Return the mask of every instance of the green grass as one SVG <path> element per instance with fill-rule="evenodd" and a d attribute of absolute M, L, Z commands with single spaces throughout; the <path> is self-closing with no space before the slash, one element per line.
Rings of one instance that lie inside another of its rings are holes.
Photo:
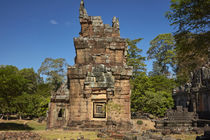
<path fill-rule="evenodd" d="M 10 120 L 8 121 L 4 120 L 0 120 L 0 132 L 3 131 L 17 132 L 22 131 L 28 131 L 33 132 L 39 134 L 42 138 L 44 140 L 51 140 L 56 139 L 65 140 L 76 139 L 82 136 L 86 139 L 94 140 L 97 139 L 99 140 L 99 138 L 97 138 L 97 132 L 89 131 L 72 131 L 54 130 L 46 130 L 46 123 L 38 123 L 37 121 L 31 120 Z"/>
<path fill-rule="evenodd" d="M 34 129 L 26 125 L 17 123 L 0 123 L 0 131 L 16 130 L 32 130 Z"/>
<path fill-rule="evenodd" d="M 34 130 L 46 130 L 46 123 L 39 123 L 35 121 L 30 121 L 26 124 Z"/>
<path fill-rule="evenodd" d="M 65 140 L 76 139 L 82 136 L 84 136 L 85 139 L 95 140 L 96 139 L 100 140 L 100 138 L 97 138 L 97 132 L 87 131 L 73 131 L 55 130 L 45 130 L 46 128 L 46 123 L 38 123 L 37 121 L 29 120 L 15 120 L 5 121 L 0 120 L 0 132 L 3 131 L 30 131 L 39 134 L 42 138 L 42 140 L 51 140 L 56 139 Z M 183 140 L 192 140 L 196 139 L 197 134 L 181 134 L 179 135 L 169 135 L 172 137 Z"/>
<path fill-rule="evenodd" d="M 16 130 L 18 131 L 25 130 L 45 130 L 46 128 L 46 123 L 39 123 L 35 121 L 31 120 L 30 121 L 26 120 L 13 120 L 9 121 L 0 121 L 0 131 Z"/>

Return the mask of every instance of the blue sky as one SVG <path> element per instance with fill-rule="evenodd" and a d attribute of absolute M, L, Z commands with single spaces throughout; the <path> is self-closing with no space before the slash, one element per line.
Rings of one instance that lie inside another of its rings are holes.
<path fill-rule="evenodd" d="M 73 43 L 73 37 L 78 37 L 80 32 L 79 13 L 80 0 L 0 0 L 0 65 L 14 65 L 21 69 L 24 68 L 29 68 L 33 67 L 36 72 L 45 58 L 49 57 L 54 58 L 65 58 L 70 65 L 74 65 L 75 50 Z M 150 46 L 149 47 L 149 42 L 159 34 L 164 33 L 169 33 L 173 31 L 173 27 L 170 26 L 168 21 L 164 16 L 165 12 L 169 10 L 170 0 L 84 0 L 87 11 L 90 16 L 101 16 L 105 24 L 111 24 L 113 15 L 114 16 L 118 17 L 120 22 L 120 27 L 121 37 L 133 39 L 140 38 L 145 38 L 137 45 L 143 50 L 142 55 L 146 57 L 146 52 Z M 151 61 L 146 61 L 148 72 L 152 69 Z"/>

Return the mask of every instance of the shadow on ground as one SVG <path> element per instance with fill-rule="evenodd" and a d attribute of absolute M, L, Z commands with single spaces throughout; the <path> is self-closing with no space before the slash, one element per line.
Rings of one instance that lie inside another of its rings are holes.
<path fill-rule="evenodd" d="M 0 123 L 0 131 L 13 130 L 33 130 L 33 128 L 29 127 L 27 124 L 23 125 L 25 124 L 13 123 Z"/>

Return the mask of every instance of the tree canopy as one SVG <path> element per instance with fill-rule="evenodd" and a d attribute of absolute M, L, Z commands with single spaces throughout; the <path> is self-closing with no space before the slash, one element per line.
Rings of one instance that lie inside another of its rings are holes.
<path fill-rule="evenodd" d="M 168 108 L 172 108 L 173 106 L 173 101 L 171 93 L 172 89 L 176 86 L 174 80 L 170 79 L 163 75 L 149 76 L 146 75 L 145 61 L 145 57 L 144 57 L 140 54 L 142 50 L 138 48 L 136 44 L 141 40 L 143 39 L 139 38 L 139 39 L 133 40 L 127 40 L 129 48 L 128 50 L 127 63 L 129 66 L 133 66 L 134 70 L 133 71 L 133 77 L 131 80 L 132 93 L 131 94 L 131 110 L 134 112 L 139 111 L 143 112 L 150 113 L 157 116 L 164 116 L 165 113 Z M 156 45 L 156 49 L 154 46 L 153 52 L 154 50 L 153 55 L 151 52 L 151 57 L 158 58 L 159 58 L 155 53 L 155 51 L 159 52 L 157 47 L 163 47 L 159 50 L 163 49 L 162 53 L 163 53 L 167 54 L 163 51 L 168 49 L 168 53 L 171 48 L 171 51 L 173 46 L 173 42 L 167 42 L 172 38 L 168 38 L 164 36 L 166 38 L 161 38 L 166 42 L 161 44 L 157 40 Z M 163 61 L 159 59 L 160 65 Z M 168 58 L 163 58 L 166 59 Z"/>
<path fill-rule="evenodd" d="M 146 70 L 145 66 L 146 66 L 144 62 L 145 61 L 145 57 L 144 57 L 141 55 L 142 49 L 138 48 L 137 43 L 143 39 L 141 38 L 133 40 L 127 39 L 128 47 L 127 61 L 127 65 L 129 66 L 133 66 L 133 75 L 134 77 L 140 73 Z"/>
<path fill-rule="evenodd" d="M 208 60 L 208 50 L 210 42 L 209 19 L 210 15 L 209 4 L 210 4 L 209 0 L 171 0 L 171 5 L 170 9 L 171 10 L 166 13 L 166 17 L 168 18 L 171 23 L 171 25 L 177 27 L 177 30 L 174 35 L 176 43 L 176 49 L 175 47 L 177 66 L 177 75 L 178 79 L 182 85 L 183 84 L 189 80 L 190 71 L 191 72 L 205 64 Z"/>
<path fill-rule="evenodd" d="M 209 4 L 210 4 L 209 0 L 171 0 L 170 12 L 169 10 L 166 14 L 167 19 L 168 18 L 172 25 L 176 26 L 178 28 L 177 32 L 190 31 L 201 32 L 205 32 L 203 31 L 208 30 L 208 28 L 210 21 L 209 22 L 210 15 Z"/>
<path fill-rule="evenodd" d="M 175 45 L 175 41 L 173 35 L 170 33 L 166 34 L 160 34 L 156 37 L 150 42 L 150 47 L 148 51 L 147 52 L 148 56 L 147 59 L 155 59 L 155 61 L 153 67 L 155 66 L 160 69 L 160 74 L 167 75 L 168 75 L 169 71 L 169 66 L 174 69 L 175 69 L 175 49 L 174 51 Z"/>
<path fill-rule="evenodd" d="M 54 90 L 56 91 L 60 86 L 64 80 L 65 80 L 66 76 L 67 63 L 65 59 L 61 58 L 54 59 L 50 58 L 47 58 L 43 61 L 45 62 L 42 62 L 41 66 L 38 71 L 38 74 L 42 74 L 40 75 L 46 76 L 46 81 L 52 85 Z"/>
<path fill-rule="evenodd" d="M 134 112 L 139 111 L 147 113 L 150 113 L 156 116 L 164 116 L 167 110 L 168 109 L 173 107 L 173 103 L 172 94 L 171 95 L 172 90 L 176 85 L 175 81 L 173 79 L 169 79 L 166 77 L 162 75 L 151 76 L 147 76 L 145 73 L 141 73 L 141 75 L 139 75 L 134 79 L 131 82 L 132 87 L 131 102 L 131 110 Z"/>
<path fill-rule="evenodd" d="M 37 73 L 36 74 L 32 68 L 26 68 L 19 70 L 17 67 L 9 65 L 3 66 L 5 65 L 1 65 L 0 68 L 0 103 L 1 101 L 0 108 L 0 114 L 2 114 L 7 115 L 7 119 L 9 114 L 17 114 L 21 118 L 24 116 L 37 117 L 41 116 L 45 116 L 48 106 L 50 95 L 50 93 L 51 89 L 49 85 L 39 81 L 40 78 Z"/>

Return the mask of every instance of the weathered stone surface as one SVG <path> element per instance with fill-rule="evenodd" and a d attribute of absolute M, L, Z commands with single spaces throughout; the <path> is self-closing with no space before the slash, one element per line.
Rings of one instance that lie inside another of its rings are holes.
<path fill-rule="evenodd" d="M 120 38 L 119 25 L 119 21 L 115 16 L 112 21 L 112 26 L 104 24 L 100 16 L 88 16 L 86 9 L 84 7 L 84 2 L 82 0 L 80 7 L 80 20 L 81 28 L 80 37 L 74 38 L 74 43 L 76 52 L 75 65 L 68 68 L 68 81 L 65 89 L 69 88 L 67 93 L 65 90 L 60 90 L 52 96 L 48 116 L 48 122 L 47 124 L 49 129 L 54 128 L 58 128 L 88 130 L 105 129 L 123 131 L 131 129 L 130 116 L 130 93 L 131 93 L 129 80 L 132 75 L 132 67 L 126 66 L 126 58 L 128 47 L 125 39 Z"/>

